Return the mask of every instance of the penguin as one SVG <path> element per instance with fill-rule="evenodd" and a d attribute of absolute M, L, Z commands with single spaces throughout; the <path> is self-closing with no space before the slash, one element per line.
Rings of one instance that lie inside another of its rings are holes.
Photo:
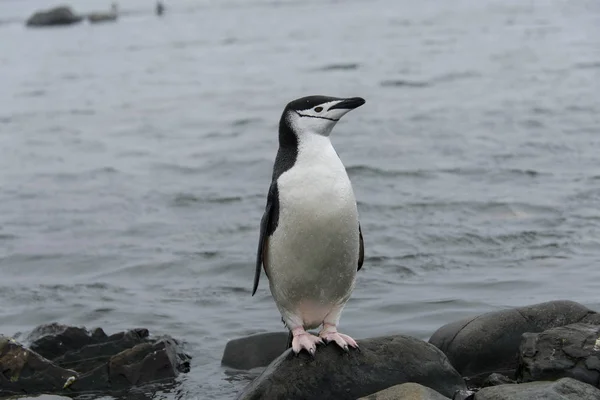
<path fill-rule="evenodd" d="M 353 189 L 345 168 L 330 140 L 330 135 L 335 125 L 346 113 L 363 105 L 366 101 L 361 97 L 341 98 L 317 95 L 300 98 L 289 102 L 284 109 L 279 122 L 279 148 L 276 156 L 264 214 L 261 223 L 252 296 L 257 292 L 262 266 L 269 281 L 270 290 L 285 325 L 289 331 L 288 347 L 297 355 L 304 350 L 314 357 L 317 344 L 334 342 L 345 351 L 359 347 L 355 340 L 337 330 L 342 311 L 354 288 L 357 272 L 362 268 L 364 257 L 364 243 Z M 322 326 L 317 336 L 306 331 Z"/>

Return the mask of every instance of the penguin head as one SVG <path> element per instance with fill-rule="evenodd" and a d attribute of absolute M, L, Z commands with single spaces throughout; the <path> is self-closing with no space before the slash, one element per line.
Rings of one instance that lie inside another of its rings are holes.
<path fill-rule="evenodd" d="M 281 123 L 287 124 L 296 135 L 311 134 L 316 134 L 328 137 L 336 124 L 345 114 L 354 109 L 359 107 L 365 103 L 364 99 L 359 97 L 347 98 L 340 98 L 324 96 L 319 95 L 300 98 L 288 103 L 283 113 Z"/>

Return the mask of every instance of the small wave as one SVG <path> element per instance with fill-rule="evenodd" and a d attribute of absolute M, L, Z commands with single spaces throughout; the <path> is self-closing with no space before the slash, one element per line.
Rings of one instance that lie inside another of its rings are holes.
<path fill-rule="evenodd" d="M 355 63 L 335 63 L 333 64 L 329 64 L 322 67 L 316 69 L 316 70 L 321 71 L 338 71 L 355 70 L 359 68 L 361 64 Z"/>
<path fill-rule="evenodd" d="M 350 166 L 346 168 L 347 173 L 351 175 L 372 176 L 400 177 L 402 176 L 411 177 L 430 178 L 432 175 L 432 173 L 427 171 L 421 170 L 407 170 L 401 171 L 385 170 L 380 168 L 363 165 L 358 165 L 354 166 Z"/>
<path fill-rule="evenodd" d="M 260 122 L 261 120 L 257 118 L 243 118 L 235 120 L 232 124 L 232 126 L 238 127 L 242 126 L 246 126 L 256 122 Z"/>
<path fill-rule="evenodd" d="M 380 83 L 381 86 L 386 87 L 402 87 L 419 88 L 431 86 L 429 82 L 421 81 L 414 81 L 404 80 L 398 79 L 400 80 L 385 80 Z"/>
<path fill-rule="evenodd" d="M 550 109 L 542 107 L 534 107 L 531 109 L 532 113 L 539 115 L 550 115 L 554 114 L 554 111 Z"/>
<path fill-rule="evenodd" d="M 43 89 L 38 89 L 36 90 L 27 91 L 19 93 L 18 93 L 14 96 L 17 97 L 23 97 L 27 98 L 40 97 L 46 95 L 47 91 Z"/>
<path fill-rule="evenodd" d="M 573 66 L 577 69 L 596 69 L 600 68 L 600 61 L 595 61 L 591 62 L 585 62 L 577 63 Z"/>
<path fill-rule="evenodd" d="M 72 109 L 68 112 L 72 115 L 95 115 L 95 110 L 91 109 Z"/>
<path fill-rule="evenodd" d="M 244 200 L 238 196 L 228 196 L 206 197 L 200 197 L 190 193 L 178 193 L 175 197 L 173 201 L 175 206 L 188 206 L 192 204 L 201 203 L 222 204 L 226 204 L 238 202 Z"/>
<path fill-rule="evenodd" d="M 386 87 L 403 87 L 420 88 L 432 86 L 438 83 L 444 83 L 453 82 L 459 80 L 475 78 L 482 76 L 480 73 L 473 71 L 466 71 L 464 72 L 453 72 L 441 75 L 438 76 L 426 81 L 417 81 L 401 79 L 393 80 L 385 80 L 380 83 L 381 86 Z"/>
<path fill-rule="evenodd" d="M 167 163 L 155 163 L 154 168 L 183 174 L 184 175 L 194 175 L 202 172 L 205 168 L 199 167 L 184 166 L 179 164 Z"/>
<path fill-rule="evenodd" d="M 433 82 L 442 82 L 440 83 L 449 82 L 453 82 L 459 80 L 467 79 L 476 78 L 481 76 L 481 74 L 475 71 L 465 71 L 463 72 L 453 72 L 441 75 L 432 79 Z"/>

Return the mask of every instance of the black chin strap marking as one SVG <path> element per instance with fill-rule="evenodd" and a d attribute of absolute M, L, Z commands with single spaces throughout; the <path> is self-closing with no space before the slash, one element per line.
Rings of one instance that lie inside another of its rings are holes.
<path fill-rule="evenodd" d="M 328 120 L 332 121 L 337 122 L 340 120 L 338 119 L 331 118 L 316 116 L 306 115 L 302 114 L 295 110 L 294 110 L 299 116 L 304 117 L 316 118 Z"/>

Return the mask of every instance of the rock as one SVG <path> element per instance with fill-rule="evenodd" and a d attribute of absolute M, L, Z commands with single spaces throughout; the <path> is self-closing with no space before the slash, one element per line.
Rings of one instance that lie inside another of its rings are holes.
<path fill-rule="evenodd" d="M 395 385 L 408 382 L 415 382 L 431 388 L 445 396 L 451 397 L 457 390 L 466 389 L 464 382 L 461 377 L 450 364 L 444 354 L 432 345 L 412 337 L 400 335 L 367 339 L 359 341 L 360 351 L 355 350 L 345 353 L 334 344 L 319 347 L 313 360 L 305 351 L 296 356 L 289 350 L 273 361 L 265 371 L 245 388 L 238 398 L 242 400 L 275 399 L 293 400 L 298 399 L 356 399 L 362 396 L 366 396 Z"/>
<path fill-rule="evenodd" d="M 0 371 L 5 371 L 0 377 L 0 397 L 6 387 L 7 393 L 29 394 L 62 392 L 64 387 L 68 387 L 69 392 L 74 394 L 92 391 L 108 391 L 123 390 L 135 386 L 157 381 L 168 383 L 181 372 L 189 372 L 189 357 L 181 351 L 176 340 L 169 337 L 150 339 L 148 329 L 136 329 L 107 336 L 99 327 L 90 333 L 87 329 L 54 324 L 37 327 L 28 337 L 33 340 L 30 350 L 15 342 L 7 340 L 0 342 Z"/>
<path fill-rule="evenodd" d="M 531 400 L 535 399 L 552 400 L 596 400 L 600 399 L 600 390 L 592 386 L 570 378 L 564 378 L 553 382 L 546 382 L 542 381 L 519 384 L 510 384 L 484 388 L 475 394 L 474 400 Z"/>
<path fill-rule="evenodd" d="M 75 14 L 70 7 L 60 6 L 52 9 L 36 12 L 26 21 L 26 25 L 37 27 L 42 26 L 65 25 L 73 24 L 82 21 L 83 17 Z"/>
<path fill-rule="evenodd" d="M 11 339 L 4 336 L 0 336 L 0 378 L 0 397 L 18 394 L 25 394 L 61 391 L 69 378 L 73 376 L 77 377 L 77 373 L 60 367 L 56 365 L 34 352 L 24 347 L 19 343 Z"/>
<path fill-rule="evenodd" d="M 506 384 L 511 384 L 516 383 L 515 380 L 511 379 L 508 377 L 504 375 L 496 373 L 494 373 L 489 376 L 483 381 L 482 387 L 488 387 L 501 385 Z"/>
<path fill-rule="evenodd" d="M 77 379 L 71 386 L 71 391 L 102 390 L 120 390 L 139 385 L 175 377 L 181 372 L 189 372 L 189 358 L 185 361 L 177 351 L 176 342 L 172 339 L 163 339 L 153 343 L 145 343 L 139 344 L 130 349 L 125 350 L 111 357 L 107 363 L 100 366 Z"/>
<path fill-rule="evenodd" d="M 494 372 L 502 373 L 513 377 L 518 365 L 519 346 L 522 334 L 526 332 L 541 332 L 547 329 L 578 322 L 582 320 L 592 318 L 596 313 L 577 303 L 569 301 L 555 301 L 528 306 L 492 312 L 445 325 L 436 331 L 428 341 L 445 353 L 456 370 L 468 379 L 469 385 L 478 386 L 486 376 Z"/>
<path fill-rule="evenodd" d="M 444 396 L 432 389 L 416 383 L 409 383 L 411 382 L 390 387 L 389 388 L 359 399 L 357 400 L 450 400 L 449 398 Z"/>
<path fill-rule="evenodd" d="M 475 392 L 470 390 L 460 390 L 456 392 L 452 398 L 452 400 L 473 400 L 473 397 Z"/>
<path fill-rule="evenodd" d="M 579 323 L 561 327 L 553 328 L 540 333 L 524 333 L 520 351 L 520 363 L 517 375 L 519 381 L 526 382 L 544 380 L 555 380 L 562 377 L 569 377 L 593 385 L 600 387 L 600 325 Z"/>
<path fill-rule="evenodd" d="M 118 16 L 118 8 L 116 3 L 113 3 L 111 7 L 111 11 L 107 12 L 96 12 L 90 13 L 87 17 L 90 23 L 113 22 L 117 20 Z"/>
<path fill-rule="evenodd" d="M 23 397 L 19 396 L 11 397 L 7 400 L 55 400 L 71 400 L 71 398 L 62 396 L 50 395 L 40 395 L 38 396 L 32 397 L 26 396 L 28 397 Z"/>
<path fill-rule="evenodd" d="M 227 344 L 225 348 L 221 363 L 225 366 L 238 369 L 246 370 L 258 367 L 263 367 L 268 365 L 286 350 L 288 336 L 288 332 L 270 332 L 257 334 L 237 339 L 230 340 Z"/>
<path fill-rule="evenodd" d="M 163 2 L 159 0 L 156 5 L 155 11 L 158 16 L 161 16 L 164 12 L 165 8 Z"/>

